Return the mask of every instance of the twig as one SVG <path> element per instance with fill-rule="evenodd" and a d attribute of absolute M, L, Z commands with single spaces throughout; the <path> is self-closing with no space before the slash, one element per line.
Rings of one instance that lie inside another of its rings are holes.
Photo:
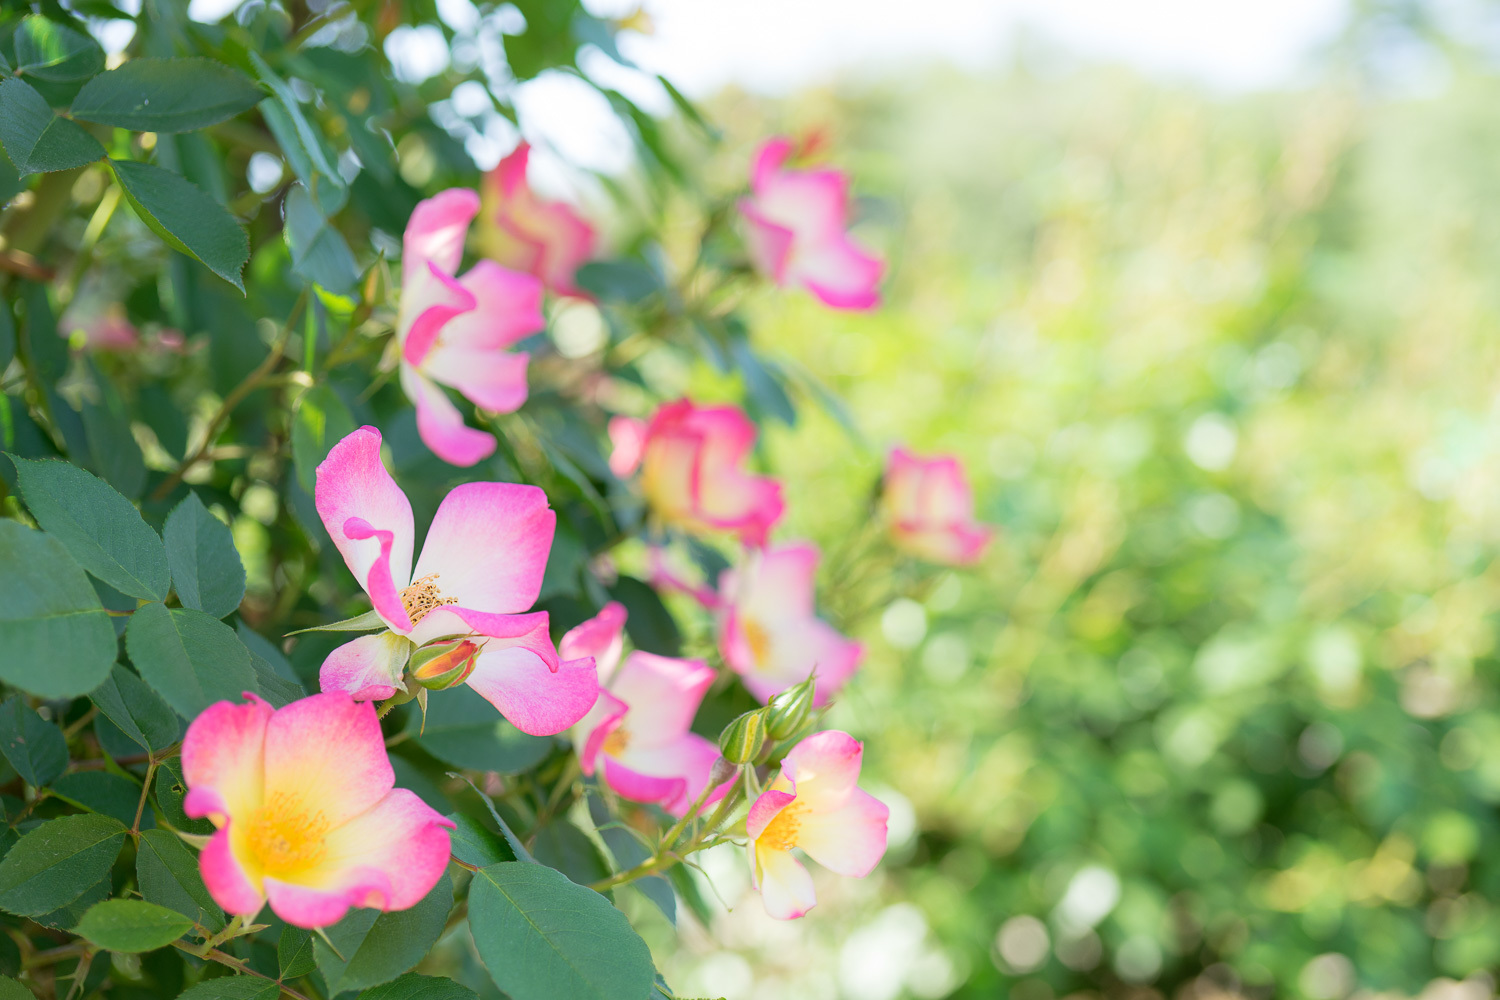
<path fill-rule="evenodd" d="M 242 961 L 215 948 L 200 955 L 197 948 L 177 940 L 172 946 L 201 958 L 206 958 L 227 966 L 239 972 L 277 983 L 281 991 L 295 1000 L 312 1000 L 307 995 L 271 977 L 257 971 Z"/>
<path fill-rule="evenodd" d="M 138 803 L 133 824 L 130 833 L 135 837 L 139 836 L 141 820 L 154 775 L 159 765 L 157 761 L 152 757 L 148 766 L 147 772 L 144 779 L 142 791 Z"/>

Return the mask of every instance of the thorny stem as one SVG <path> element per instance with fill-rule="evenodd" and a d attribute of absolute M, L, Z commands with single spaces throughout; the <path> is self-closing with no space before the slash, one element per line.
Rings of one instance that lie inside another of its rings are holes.
<path fill-rule="evenodd" d="M 172 944 L 181 950 L 225 965 L 239 972 L 277 983 L 281 991 L 295 1000 L 312 1000 L 307 995 L 250 967 L 241 960 L 225 953 L 216 948 L 212 948 L 201 954 L 194 947 L 178 940 Z"/>
<path fill-rule="evenodd" d="M 308 292 L 304 291 L 299 297 L 291 313 L 266 358 L 239 383 L 225 398 L 205 429 L 204 439 L 194 453 L 183 460 L 172 474 L 166 478 L 152 495 L 153 500 L 164 500 L 182 480 L 186 473 L 209 453 L 220 429 L 232 411 L 272 373 L 283 357 L 290 336 L 308 302 Z"/>

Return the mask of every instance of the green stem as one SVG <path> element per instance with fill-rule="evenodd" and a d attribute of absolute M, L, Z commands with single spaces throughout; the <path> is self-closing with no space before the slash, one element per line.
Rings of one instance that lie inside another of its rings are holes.
<path fill-rule="evenodd" d="M 140 825 L 144 809 L 153 779 L 159 763 L 153 757 L 149 763 L 131 830 L 131 836 L 138 838 L 140 833 Z"/>

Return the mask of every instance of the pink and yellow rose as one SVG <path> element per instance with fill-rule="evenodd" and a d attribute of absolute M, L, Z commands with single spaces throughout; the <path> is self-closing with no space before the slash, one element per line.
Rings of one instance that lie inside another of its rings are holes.
<path fill-rule="evenodd" d="M 918 558 L 944 565 L 969 565 L 981 559 L 993 535 L 993 529 L 974 520 L 972 494 L 961 463 L 953 456 L 920 457 L 900 447 L 891 451 L 885 474 L 881 506 L 892 539 L 897 548 Z"/>
<path fill-rule="evenodd" d="M 482 188 L 484 203 L 479 240 L 484 253 L 505 266 L 534 276 L 559 295 L 582 295 L 575 284 L 575 273 L 593 254 L 597 239 L 594 228 L 566 203 L 539 199 L 529 186 L 526 177 L 530 146 L 523 142 L 485 177 Z"/>

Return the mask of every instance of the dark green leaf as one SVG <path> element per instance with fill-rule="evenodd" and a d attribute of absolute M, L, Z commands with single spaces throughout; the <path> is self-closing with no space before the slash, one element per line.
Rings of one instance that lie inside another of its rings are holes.
<path fill-rule="evenodd" d="M 229 528 L 206 508 L 191 490 L 165 520 L 163 536 L 174 587 L 183 606 L 202 611 L 216 618 L 221 618 L 238 608 L 245 592 L 245 572 Z"/>
<path fill-rule="evenodd" d="M 521 732 L 501 717 L 496 709 L 466 684 L 451 689 L 432 693 L 429 697 L 425 728 L 415 741 L 442 761 L 458 767 L 512 774 L 525 770 L 545 758 L 553 746 L 553 738 L 530 736 Z M 407 728 L 415 735 L 423 728 L 420 712 L 412 712 Z"/>
<path fill-rule="evenodd" d="M 500 862 L 517 860 L 516 854 L 500 836 L 484 827 L 480 822 L 466 815 L 455 813 L 447 817 L 457 825 L 450 834 L 452 854 L 461 861 L 475 867 L 482 867 Z"/>
<path fill-rule="evenodd" d="M 101 478 L 123 495 L 131 499 L 138 498 L 144 488 L 147 475 L 142 453 L 132 431 L 130 415 L 114 384 L 94 370 L 95 382 L 100 397 L 98 401 L 84 400 L 82 408 L 82 418 L 89 446 L 90 466 Z"/>
<path fill-rule="evenodd" d="M 15 770 L 29 784 L 35 787 L 46 785 L 63 772 L 68 762 L 67 744 L 60 729 L 54 724 L 44 720 L 18 695 L 13 695 L 0 704 L 0 751 Z"/>
<path fill-rule="evenodd" d="M 141 678 L 123 666 L 116 664 L 103 684 L 90 693 L 90 698 L 105 716 L 128 737 L 147 751 L 159 752 L 171 746 L 181 736 L 181 724 L 176 714 Z"/>
<path fill-rule="evenodd" d="M 178 912 L 143 900 L 112 899 L 94 905 L 85 914 L 75 929 L 75 933 L 112 952 L 139 953 L 166 946 L 191 929 L 193 922 Z"/>
<path fill-rule="evenodd" d="M 9 302 L 0 298 L 0 370 L 4 370 L 15 356 L 16 346 L 16 332 L 13 313 Z M 8 203 L 10 196 L 4 194 L 3 184 L 0 184 L 0 199 Z M 0 161 L 0 170 L 3 170 L 4 163 Z"/>
<path fill-rule="evenodd" d="M 325 930 L 337 953 L 319 939 L 315 945 L 319 967 L 328 983 L 330 996 L 350 990 L 358 990 L 390 981 L 410 969 L 423 958 L 442 932 L 453 903 L 452 880 L 445 873 L 432 891 L 410 910 L 382 913 L 366 909 L 353 910 L 341 921 Z"/>
<path fill-rule="evenodd" d="M 219 700 L 239 700 L 241 692 L 258 690 L 248 650 L 228 626 L 202 612 L 188 609 L 168 610 L 163 604 L 144 605 L 132 617 L 126 632 L 126 648 L 141 677 L 184 718 L 193 718 L 209 705 Z"/>
<path fill-rule="evenodd" d="M 773 363 L 756 355 L 745 340 L 737 339 L 731 342 L 731 350 L 742 373 L 753 416 L 763 416 L 777 419 L 789 426 L 794 426 L 796 417 L 795 410 L 782 384 L 784 377 Z"/>
<path fill-rule="evenodd" d="M 288 925 L 282 929 L 278 944 L 278 962 L 280 978 L 284 980 L 292 980 L 310 974 L 316 967 L 316 962 L 312 934 L 304 929 Z"/>
<path fill-rule="evenodd" d="M 409 973 L 389 983 L 362 992 L 356 1000 L 477 1000 L 477 994 L 466 986 L 449 979 L 419 975 L 415 973 Z"/>
<path fill-rule="evenodd" d="M 311 388 L 299 398 L 293 418 L 292 437 L 293 455 L 299 482 L 309 494 L 313 493 L 316 481 L 316 469 L 334 445 L 356 429 L 355 422 L 340 397 L 330 388 L 325 385 Z"/>
<path fill-rule="evenodd" d="M 196 835 L 213 834 L 214 826 L 206 819 L 191 819 L 185 815 L 182 804 L 188 790 L 183 777 L 180 756 L 171 756 L 159 767 L 155 780 L 155 796 L 157 804 L 167 821 L 173 828 Z"/>
<path fill-rule="evenodd" d="M 55 538 L 14 521 L 0 520 L 0 605 L 0 680 L 42 697 L 74 697 L 95 689 L 108 674 L 116 653 L 116 634 L 95 590 L 62 543 Z"/>
<path fill-rule="evenodd" d="M 558 819 L 547 824 L 537 834 L 532 848 L 536 861 L 560 871 L 574 882 L 584 886 L 610 875 L 609 868 L 595 845 L 582 830 L 565 820 Z"/>
<path fill-rule="evenodd" d="M 282 990 L 276 981 L 254 976 L 226 976 L 207 980 L 191 987 L 181 993 L 176 1000 L 278 1000 Z"/>
<path fill-rule="evenodd" d="M 674 619 L 654 589 L 642 581 L 622 574 L 609 589 L 611 596 L 623 604 L 628 612 L 627 633 L 637 648 L 663 656 L 678 656 L 681 643 L 680 633 Z"/>
<path fill-rule="evenodd" d="M 20 78 L 11 77 L 0 82 L 0 140 L 8 157 L 21 175 L 71 169 L 102 159 L 105 154 L 103 146 L 90 134 L 74 122 L 54 114 L 41 94 Z"/>
<path fill-rule="evenodd" d="M 0 1000 L 35 1000 L 35 995 L 21 984 L 6 976 L 0 976 Z"/>
<path fill-rule="evenodd" d="M 146 224 L 171 247 L 198 260 L 244 293 L 241 271 L 250 256 L 247 234 L 219 203 L 185 178 L 154 165 L 111 158 L 108 162 L 132 207 Z"/>
<path fill-rule="evenodd" d="M 24 285 L 25 333 L 21 347 L 39 379 L 49 388 L 68 371 L 70 360 L 67 342 L 59 334 L 46 285 L 28 282 Z"/>
<path fill-rule="evenodd" d="M 243 74 L 215 60 L 204 58 L 137 58 L 89 80 L 74 99 L 69 112 L 75 118 L 137 131 L 182 132 L 204 128 L 232 117 L 254 106 L 265 93 Z"/>
<path fill-rule="evenodd" d="M 68 905 L 107 876 L 120 850 L 126 831 L 125 826 L 116 820 L 96 813 L 62 817 L 48 821 L 25 835 L 0 861 L 0 909 L 23 916 L 44 915 Z"/>
<path fill-rule="evenodd" d="M 358 616 L 324 625 L 295 631 L 288 634 L 289 636 L 315 632 L 340 631 L 365 632 L 384 629 L 389 627 L 374 609 Z"/>
<path fill-rule="evenodd" d="M 104 54 L 99 45 L 90 37 L 39 15 L 30 15 L 24 19 L 15 31 L 14 40 L 16 58 L 15 72 L 45 81 L 66 82 L 88 79 L 104 67 Z"/>
<path fill-rule="evenodd" d="M 164 600 L 171 580 L 166 554 L 160 538 L 144 521 L 131 502 L 94 475 L 65 462 L 13 458 L 25 502 L 41 527 L 64 545 L 80 565 L 101 580 L 125 594 L 147 600 Z"/>
<path fill-rule="evenodd" d="M 488 866 L 475 874 L 470 891 L 470 925 L 476 947 L 497 986 L 515 1000 L 612 1000 L 646 998 L 653 987 L 655 973 L 649 951 L 622 913 L 597 892 L 572 883 L 561 873 L 544 866 L 512 862 Z"/>
<path fill-rule="evenodd" d="M 450 772 L 450 776 L 459 778 L 469 785 L 485 806 L 502 833 L 504 844 L 517 859 L 529 863 L 536 863 L 536 860 L 516 835 L 510 826 L 500 814 L 493 800 L 479 789 L 467 775 Z"/>
<path fill-rule="evenodd" d="M 149 901 L 176 911 L 216 933 L 225 925 L 225 914 L 209 894 L 202 880 L 198 859 L 175 833 L 160 828 L 144 832 L 138 847 L 136 862 L 137 879 L 142 896 Z"/>
<path fill-rule="evenodd" d="M 627 259 L 609 261 L 594 261 L 585 264 L 578 269 L 575 280 L 579 287 L 592 293 L 602 300 L 632 303 L 638 302 L 661 290 L 663 286 L 660 277 L 650 267 L 638 261 Z"/>
<path fill-rule="evenodd" d="M 283 236 L 291 252 L 294 271 L 327 290 L 340 294 L 346 294 L 355 287 L 359 277 L 359 268 L 344 236 L 330 223 L 305 187 L 299 183 L 289 189 L 284 200 L 284 218 Z"/>
<path fill-rule="evenodd" d="M 80 808 L 114 818 L 128 825 L 133 823 L 140 800 L 141 788 L 139 784 L 119 775 L 100 771 L 76 771 L 55 779 L 48 788 L 51 794 Z M 142 812 L 142 828 L 153 826 L 153 819 L 149 809 Z"/>

